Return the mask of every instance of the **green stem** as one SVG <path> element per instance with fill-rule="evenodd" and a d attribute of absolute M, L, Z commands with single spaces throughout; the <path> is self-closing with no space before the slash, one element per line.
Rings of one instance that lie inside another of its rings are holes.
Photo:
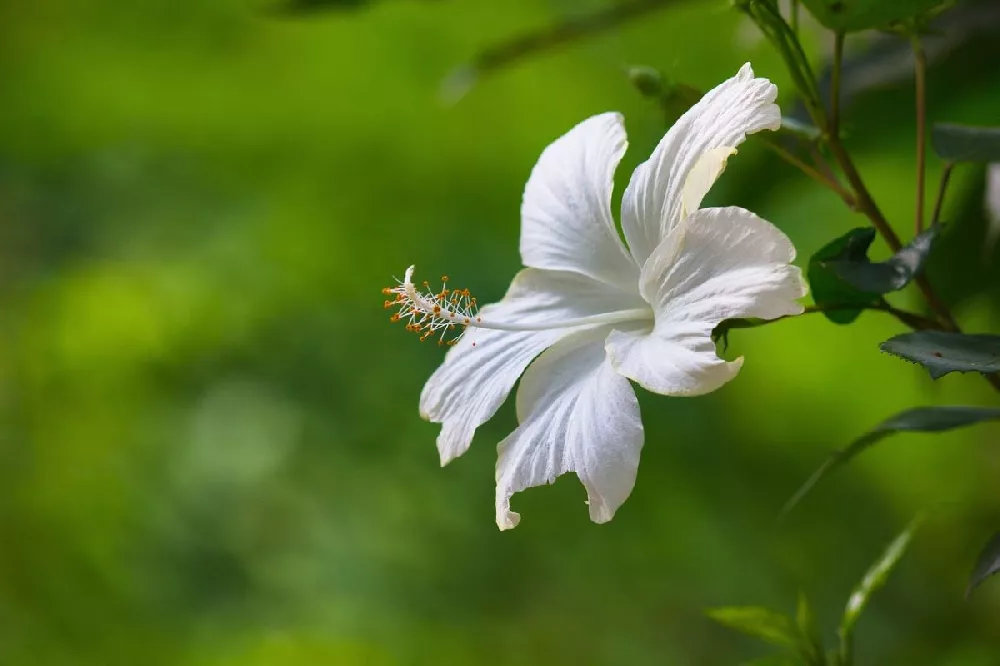
<path fill-rule="evenodd" d="M 840 116 L 840 99 L 841 77 L 843 56 L 844 32 L 836 32 L 834 39 L 834 43 L 833 60 L 831 74 L 830 106 L 829 123 L 828 133 L 839 140 L 840 132 L 839 122 Z"/>
<path fill-rule="evenodd" d="M 918 36 L 914 35 L 912 41 L 915 60 L 916 130 L 917 171 L 915 236 L 922 233 L 924 221 L 926 133 L 926 70 L 927 66 L 926 55 Z"/>

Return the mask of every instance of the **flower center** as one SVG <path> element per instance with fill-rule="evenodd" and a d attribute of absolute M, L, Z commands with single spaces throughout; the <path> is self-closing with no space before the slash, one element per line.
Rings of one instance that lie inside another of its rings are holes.
<path fill-rule="evenodd" d="M 399 281 L 396 287 L 382 289 L 382 294 L 396 297 L 383 303 L 386 309 L 399 308 L 389 319 L 393 322 L 404 321 L 406 330 L 419 334 L 421 342 L 437 335 L 439 345 L 456 345 L 468 328 L 476 328 L 519 332 L 548 330 L 598 324 L 603 324 L 650 318 L 649 309 L 629 309 L 576 318 L 535 323 L 522 323 L 485 320 L 480 316 L 476 300 L 467 289 L 448 289 L 448 276 L 441 277 L 442 285 L 439 291 L 433 293 L 428 282 L 423 282 L 423 291 L 417 289 L 412 279 L 415 266 L 410 266 L 405 273 L 403 281 Z"/>

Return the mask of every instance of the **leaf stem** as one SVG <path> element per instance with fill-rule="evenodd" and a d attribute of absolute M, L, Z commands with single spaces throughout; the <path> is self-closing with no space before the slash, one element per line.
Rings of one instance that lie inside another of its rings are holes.
<path fill-rule="evenodd" d="M 914 54 L 915 66 L 916 127 L 917 134 L 916 139 L 917 167 L 915 235 L 919 235 L 923 231 L 924 225 L 925 170 L 926 150 L 926 76 L 927 62 L 926 55 L 919 37 L 915 35 L 911 39 Z"/>

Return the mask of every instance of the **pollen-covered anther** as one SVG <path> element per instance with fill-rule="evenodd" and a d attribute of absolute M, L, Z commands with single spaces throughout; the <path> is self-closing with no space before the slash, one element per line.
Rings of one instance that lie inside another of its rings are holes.
<path fill-rule="evenodd" d="M 397 286 L 383 289 L 383 293 L 395 296 L 395 299 L 384 303 L 385 308 L 398 308 L 391 321 L 404 321 L 406 330 L 419 334 L 421 342 L 437 334 L 439 344 L 452 346 L 457 343 L 468 326 L 481 323 L 475 299 L 468 289 L 451 289 L 447 288 L 448 276 L 442 276 L 441 287 L 438 291 L 432 291 L 428 282 L 422 282 L 422 289 L 418 289 L 412 280 L 413 266 L 406 271 L 403 281 L 398 281 Z"/>

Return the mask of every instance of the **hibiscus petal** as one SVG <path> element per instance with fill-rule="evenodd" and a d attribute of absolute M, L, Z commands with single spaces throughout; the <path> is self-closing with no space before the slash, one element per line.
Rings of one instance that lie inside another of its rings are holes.
<path fill-rule="evenodd" d="M 527 365 L 542 351 L 581 327 L 565 327 L 541 331 L 517 332 L 473 328 L 468 330 L 456 346 L 449 350 L 443 363 L 426 383 L 420 398 L 420 412 L 423 418 L 443 425 L 437 441 L 442 465 L 467 451 L 477 427 L 494 415 Z M 523 270 L 516 276 L 502 302 L 481 308 L 481 319 L 527 324 L 565 321 L 624 309 L 648 307 L 635 291 L 630 294 L 578 274 L 534 269 Z"/>
<path fill-rule="evenodd" d="M 610 284 L 632 289 L 638 280 L 638 270 L 619 237 L 610 206 L 614 172 L 628 145 L 621 117 L 618 113 L 607 113 L 585 120 L 545 149 L 532 172 L 525 189 L 521 211 L 522 223 L 520 250 L 524 266 L 576 272 Z"/>
<path fill-rule="evenodd" d="M 735 148 L 724 146 L 705 151 L 688 174 L 681 192 L 681 209 L 680 214 L 681 220 L 699 209 L 704 198 L 724 170 L 728 159 L 737 152 Z"/>
<path fill-rule="evenodd" d="M 587 490 L 590 518 L 597 523 L 607 522 L 629 495 L 634 485 L 643 441 L 643 430 L 636 396 L 628 380 L 616 373 L 607 360 L 604 348 L 607 326 L 566 337 L 542 355 L 525 373 L 518 392 L 517 401 L 520 426 L 498 446 L 496 505 L 498 527 L 503 530 L 515 527 L 521 517 L 510 510 L 510 498 L 515 492 L 552 482 L 561 474 L 575 472 Z"/>
<path fill-rule="evenodd" d="M 804 307 L 797 302 L 807 291 L 800 269 L 790 264 L 796 253 L 789 239 L 772 224 L 743 209 L 732 207 L 699 210 L 671 231 L 643 267 L 640 289 L 655 311 L 655 324 L 649 332 L 613 332 L 608 339 L 607 351 L 616 369 L 652 392 L 669 395 L 699 395 L 713 391 L 735 377 L 743 361 L 727 362 L 717 356 L 710 332 L 724 319 L 743 317 L 770 319 L 802 313 Z"/>
<path fill-rule="evenodd" d="M 633 174 L 622 200 L 622 227 L 632 255 L 641 267 L 661 240 L 681 220 L 682 192 L 690 172 L 707 151 L 722 147 L 735 148 L 750 134 L 765 129 L 777 130 L 781 125 L 780 109 L 774 104 L 778 90 L 768 79 L 756 78 L 748 62 L 739 71 L 736 76 L 724 82 L 709 92 L 674 124 L 659 143 L 649 160 L 640 165 Z"/>

